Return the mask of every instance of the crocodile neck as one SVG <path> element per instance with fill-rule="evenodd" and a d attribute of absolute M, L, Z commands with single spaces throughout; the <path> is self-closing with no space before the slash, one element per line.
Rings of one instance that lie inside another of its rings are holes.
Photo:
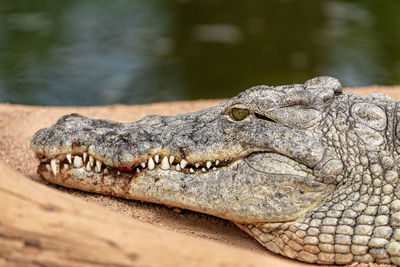
<path fill-rule="evenodd" d="M 350 94 L 342 96 L 334 101 L 326 111 L 321 130 L 324 136 L 323 140 L 328 148 L 334 151 L 340 158 L 344 165 L 344 172 L 337 176 L 326 177 L 318 176 L 319 181 L 334 184 L 337 189 L 316 207 L 293 222 L 252 224 L 248 225 L 238 224 L 238 226 L 247 232 L 272 251 L 288 257 L 312 263 L 327 264 L 347 264 L 354 262 L 400 263 L 400 187 L 398 179 L 398 173 L 400 162 L 398 151 L 399 146 L 398 133 L 400 133 L 399 119 L 400 114 L 397 102 L 370 97 L 368 101 L 357 96 Z M 387 123 L 384 129 L 374 132 L 364 132 L 354 120 L 354 107 L 363 103 L 377 105 L 383 109 L 387 117 Z M 359 142 L 364 139 L 369 142 Z"/>

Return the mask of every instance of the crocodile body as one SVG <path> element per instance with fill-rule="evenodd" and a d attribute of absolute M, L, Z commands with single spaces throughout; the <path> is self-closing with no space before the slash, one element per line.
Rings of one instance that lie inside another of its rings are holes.
<path fill-rule="evenodd" d="M 256 86 L 245 91 L 227 102 L 202 111 L 168 117 L 148 116 L 137 122 L 124 124 L 103 120 L 94 120 L 75 114 L 63 116 L 55 125 L 38 131 L 31 139 L 31 145 L 40 161 L 38 172 L 47 181 L 71 188 L 103 194 L 164 204 L 206 213 L 230 220 L 257 240 L 269 250 L 291 258 L 311 263 L 328 264 L 349 264 L 353 262 L 374 262 L 400 265 L 400 192 L 398 173 L 400 166 L 400 118 L 399 103 L 382 94 L 374 94 L 364 98 L 351 94 L 343 94 L 340 82 L 332 77 L 316 77 L 302 84 L 272 87 Z"/>

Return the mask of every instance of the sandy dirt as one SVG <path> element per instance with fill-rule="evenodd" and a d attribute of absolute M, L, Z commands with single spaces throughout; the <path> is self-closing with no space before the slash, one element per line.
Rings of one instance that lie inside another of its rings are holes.
<path fill-rule="evenodd" d="M 198 101 L 159 103 L 146 105 L 128 106 L 121 105 L 98 107 L 40 107 L 4 104 L 0 104 L 0 161 L 8 165 L 20 174 L 38 183 L 44 184 L 60 192 L 71 195 L 78 199 L 95 204 L 97 206 L 128 217 L 135 221 L 140 221 L 174 233 L 182 233 L 203 240 L 212 240 L 232 248 L 232 253 L 238 249 L 253 253 L 280 263 L 284 266 L 295 264 L 296 262 L 270 253 L 231 222 L 211 216 L 184 210 L 179 213 L 162 205 L 125 200 L 67 189 L 53 185 L 41 180 L 36 173 L 37 161 L 29 145 L 30 137 L 39 129 L 54 124 L 60 116 L 70 113 L 79 113 L 87 117 L 115 120 L 121 122 L 136 121 L 149 114 L 172 115 L 199 110 L 212 106 L 223 100 L 200 100 Z M 374 87 L 351 89 L 351 91 L 364 96 L 374 92 L 383 92 L 395 99 L 400 99 L 400 87 Z M 189 247 L 194 253 L 202 248 L 190 243 Z"/>

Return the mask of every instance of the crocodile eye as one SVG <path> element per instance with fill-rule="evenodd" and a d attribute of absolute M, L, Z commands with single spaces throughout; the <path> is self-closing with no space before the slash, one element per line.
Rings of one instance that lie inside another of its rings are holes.
<path fill-rule="evenodd" d="M 232 108 L 231 113 L 232 118 L 237 121 L 241 121 L 245 119 L 249 114 L 249 111 L 247 109 L 237 108 Z"/>

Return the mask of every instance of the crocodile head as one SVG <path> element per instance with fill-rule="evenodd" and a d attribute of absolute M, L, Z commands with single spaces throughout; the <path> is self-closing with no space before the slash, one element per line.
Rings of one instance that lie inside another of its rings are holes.
<path fill-rule="evenodd" d="M 295 85 L 274 87 L 258 86 L 249 89 L 227 102 L 202 111 L 169 117 L 148 116 L 137 122 L 124 124 L 103 120 L 94 120 L 75 114 L 63 116 L 53 126 L 39 130 L 31 139 L 31 145 L 40 161 L 38 171 L 42 178 L 59 185 L 82 190 L 164 204 L 206 213 L 231 220 L 237 223 L 280 222 L 292 221 L 316 206 L 334 190 L 334 186 L 325 180 L 342 173 L 343 165 L 327 148 L 323 141 L 321 123 L 324 119 L 324 111 L 341 92 L 341 85 L 336 79 L 329 77 L 319 77 L 308 81 L 303 85 Z"/>

